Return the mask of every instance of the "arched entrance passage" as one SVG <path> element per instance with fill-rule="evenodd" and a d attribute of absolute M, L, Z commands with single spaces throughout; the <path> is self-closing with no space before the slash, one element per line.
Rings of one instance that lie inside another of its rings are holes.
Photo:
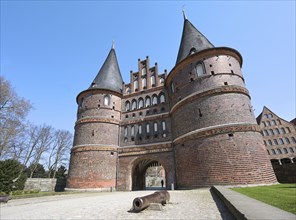
<path fill-rule="evenodd" d="M 137 160 L 134 165 L 132 171 L 132 190 L 139 190 L 152 189 L 161 188 L 161 180 L 163 180 L 164 186 L 166 185 L 165 170 L 164 166 L 157 159 L 149 158 L 142 158 L 144 159 Z"/>

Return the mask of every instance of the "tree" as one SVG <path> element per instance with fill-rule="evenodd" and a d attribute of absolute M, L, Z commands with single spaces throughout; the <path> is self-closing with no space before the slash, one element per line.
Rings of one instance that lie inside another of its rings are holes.
<path fill-rule="evenodd" d="M 12 87 L 11 88 L 10 82 L 6 80 L 3 76 L 0 76 L 0 129 L 0 159 L 14 158 L 18 157 L 19 149 L 22 145 L 23 141 L 24 133 L 26 126 L 25 119 L 27 115 L 32 108 L 31 103 L 23 98 L 19 97 Z"/>
<path fill-rule="evenodd" d="M 65 165 L 64 162 L 68 159 L 68 155 L 72 144 L 72 135 L 69 131 L 61 130 L 57 130 L 55 133 L 54 137 L 55 140 L 52 146 L 48 159 L 48 171 L 49 169 L 48 177 L 54 176 L 52 177 L 55 178 L 58 166 Z M 53 176 L 52 174 L 53 171 Z"/>
<path fill-rule="evenodd" d="M 10 192 L 14 190 L 23 190 L 26 179 L 26 175 L 22 174 L 19 178 L 19 174 L 22 169 L 23 169 L 23 165 L 17 161 L 9 159 L 10 160 L 0 161 L 0 191 L 2 191 L 8 194 Z"/>

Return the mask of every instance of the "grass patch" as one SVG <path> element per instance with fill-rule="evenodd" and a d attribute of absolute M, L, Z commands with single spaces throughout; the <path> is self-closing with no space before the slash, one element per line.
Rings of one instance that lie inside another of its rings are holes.
<path fill-rule="evenodd" d="M 249 187 L 241 188 L 232 188 L 232 191 L 233 190 L 240 193 L 268 204 L 279 208 L 286 211 L 296 214 L 296 184 L 276 184 L 278 185 L 266 186 Z"/>

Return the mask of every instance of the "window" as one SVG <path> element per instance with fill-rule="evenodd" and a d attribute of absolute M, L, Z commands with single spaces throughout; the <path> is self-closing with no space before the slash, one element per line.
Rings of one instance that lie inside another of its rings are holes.
<path fill-rule="evenodd" d="M 155 86 L 156 82 L 156 78 L 155 75 L 152 75 L 151 78 L 151 85 L 154 86 Z"/>
<path fill-rule="evenodd" d="M 268 118 L 272 118 L 274 116 L 272 114 L 268 114 Z"/>
<path fill-rule="evenodd" d="M 150 133 L 150 126 L 148 122 L 146 125 L 146 132 L 147 134 Z"/>
<path fill-rule="evenodd" d="M 274 120 L 272 120 L 271 123 L 272 125 L 276 125 L 276 121 Z"/>
<path fill-rule="evenodd" d="M 157 96 L 155 95 L 153 95 L 152 99 L 152 103 L 153 105 L 157 105 L 158 103 Z"/>
<path fill-rule="evenodd" d="M 144 78 L 142 80 L 142 85 L 144 89 L 147 87 L 147 80 L 148 79 Z"/>
<path fill-rule="evenodd" d="M 265 136 L 269 136 L 269 134 L 267 130 L 264 130 L 264 134 Z"/>
<path fill-rule="evenodd" d="M 158 131 L 158 127 L 157 122 L 154 122 L 154 132 L 157 132 Z"/>
<path fill-rule="evenodd" d="M 270 140 L 268 140 L 268 145 L 272 145 L 272 141 Z"/>
<path fill-rule="evenodd" d="M 166 95 L 162 94 L 160 96 L 160 102 L 161 104 L 165 103 L 165 96 Z"/>
<path fill-rule="evenodd" d="M 130 111 L 130 102 L 128 101 L 126 101 L 125 106 L 125 111 Z"/>
<path fill-rule="evenodd" d="M 166 122 L 164 121 L 163 120 L 161 124 L 162 126 L 162 130 L 165 131 L 166 131 Z"/>
<path fill-rule="evenodd" d="M 175 83 L 171 82 L 171 92 L 174 93 L 175 91 L 174 84 Z"/>
<path fill-rule="evenodd" d="M 271 126 L 271 125 L 270 121 L 267 121 L 267 126 Z"/>
<path fill-rule="evenodd" d="M 145 100 L 145 107 L 149 107 L 151 105 L 151 101 L 150 97 L 147 96 Z"/>
<path fill-rule="evenodd" d="M 264 127 L 266 127 L 266 123 L 264 121 L 263 123 Z"/>
<path fill-rule="evenodd" d="M 196 72 L 197 76 L 201 76 L 206 73 L 204 71 L 203 63 L 199 62 L 198 64 L 197 62 L 196 68 Z"/>
<path fill-rule="evenodd" d="M 130 88 L 128 86 L 126 89 L 126 93 L 129 94 L 130 94 Z"/>
<path fill-rule="evenodd" d="M 277 128 L 275 128 L 275 132 L 276 134 L 280 134 L 279 129 Z"/>
<path fill-rule="evenodd" d="M 124 129 L 124 137 L 127 137 L 128 135 L 128 128 L 126 126 Z"/>
<path fill-rule="evenodd" d="M 138 133 L 141 134 L 142 134 L 142 125 L 139 125 L 138 129 Z"/>
<path fill-rule="evenodd" d="M 277 145 L 278 145 L 278 143 L 276 139 L 273 139 L 274 144 Z"/>
<path fill-rule="evenodd" d="M 276 154 L 275 150 L 273 149 L 271 149 L 273 155 Z"/>
<path fill-rule="evenodd" d="M 131 129 L 131 136 L 133 137 L 135 134 L 135 126 L 132 126 Z"/>
<path fill-rule="evenodd" d="M 281 149 L 277 149 L 277 153 L 279 154 L 283 154 L 282 153 Z"/>
<path fill-rule="evenodd" d="M 164 84 L 164 79 L 162 78 L 160 78 L 160 83 L 163 84 Z"/>
<path fill-rule="evenodd" d="M 286 127 L 286 128 L 289 134 L 290 132 L 291 134 L 291 131 L 289 127 Z"/>
<path fill-rule="evenodd" d="M 264 117 L 267 118 L 268 118 L 268 114 L 264 114 Z"/>
<path fill-rule="evenodd" d="M 269 156 L 270 154 L 269 150 L 268 149 L 267 152 Z"/>
<path fill-rule="evenodd" d="M 272 135 L 274 135 L 274 133 L 272 129 L 269 129 L 269 133 Z"/>
<path fill-rule="evenodd" d="M 137 104 L 136 100 L 133 100 L 132 103 L 132 110 L 138 109 L 137 108 Z"/>
<path fill-rule="evenodd" d="M 145 76 L 146 74 L 146 68 L 144 68 L 146 67 L 142 68 L 142 76 Z"/>
<path fill-rule="evenodd" d="M 110 96 L 109 95 L 105 95 L 104 98 L 104 105 L 106 106 L 110 105 Z"/>
<path fill-rule="evenodd" d="M 280 126 L 281 124 L 281 122 L 278 118 L 277 121 Z"/>
<path fill-rule="evenodd" d="M 283 152 L 286 154 L 288 154 L 288 152 L 286 148 L 283 148 Z"/>
<path fill-rule="evenodd" d="M 284 143 L 282 138 L 279 138 L 279 144 L 281 145 L 285 144 Z"/>
<path fill-rule="evenodd" d="M 290 144 L 290 142 L 289 138 L 286 137 L 285 140 L 287 144 Z"/>
<path fill-rule="evenodd" d="M 137 91 L 138 89 L 138 76 L 134 76 L 134 90 Z"/>
<path fill-rule="evenodd" d="M 289 147 L 289 151 L 292 153 L 294 153 L 294 151 L 292 147 Z"/>
<path fill-rule="evenodd" d="M 284 128 L 282 126 L 281 130 L 282 134 L 286 134 L 286 132 Z"/>
<path fill-rule="evenodd" d="M 291 137 L 293 143 L 296 143 L 296 141 L 294 137 Z"/>
<path fill-rule="evenodd" d="M 138 107 L 139 109 L 144 107 L 144 101 L 141 97 L 138 102 Z"/>

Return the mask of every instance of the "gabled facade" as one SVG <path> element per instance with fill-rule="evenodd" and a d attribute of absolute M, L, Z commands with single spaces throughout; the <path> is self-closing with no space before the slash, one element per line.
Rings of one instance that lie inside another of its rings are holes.
<path fill-rule="evenodd" d="M 249 93 L 245 86 L 244 78 L 241 71 L 242 63 L 242 57 L 236 50 L 226 47 L 216 47 L 184 17 L 183 31 L 176 64 L 167 75 L 167 71 L 159 72 L 157 62 L 153 67 L 148 56 L 143 60 L 138 59 L 138 70 L 130 72 L 130 83 L 123 84 L 114 48 L 112 48 L 104 64 L 89 89 L 82 92 L 77 96 L 78 112 L 67 183 L 68 189 L 125 190 L 145 189 L 145 174 L 147 169 L 154 164 L 161 165 L 165 172 L 165 188 L 193 188 L 217 184 L 222 185 L 251 184 L 269 184 L 277 182 L 260 133 L 260 129 L 256 122 L 252 108 Z"/>
<path fill-rule="evenodd" d="M 264 143 L 267 152 L 272 163 L 273 164 L 278 164 L 280 165 L 285 164 L 296 163 L 296 128 L 294 124 L 283 119 L 278 116 L 268 108 L 264 106 L 262 113 L 257 117 L 257 122 L 260 127 L 263 138 Z"/>

